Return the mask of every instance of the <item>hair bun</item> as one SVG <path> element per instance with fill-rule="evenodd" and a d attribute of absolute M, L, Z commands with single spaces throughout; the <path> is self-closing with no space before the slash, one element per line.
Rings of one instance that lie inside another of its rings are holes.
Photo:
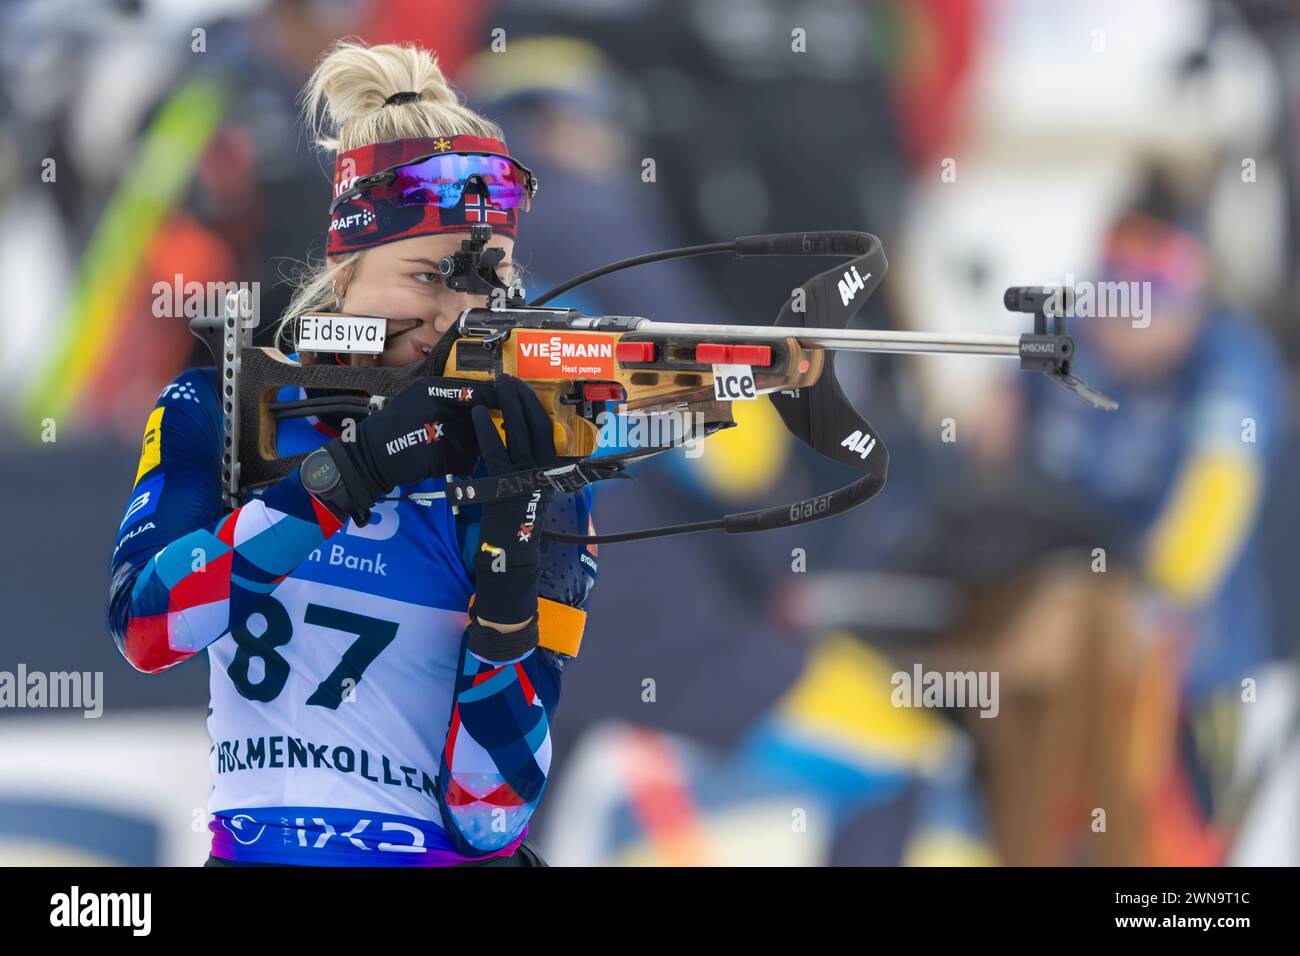
<path fill-rule="evenodd" d="M 413 45 L 386 44 L 370 47 L 354 41 L 342 41 L 330 49 L 319 61 L 303 93 L 305 119 L 318 146 L 335 152 L 400 138 L 461 134 L 501 137 L 499 127 L 465 107 L 444 76 L 433 53 Z M 418 109 L 390 110 L 386 106 L 416 104 Z"/>

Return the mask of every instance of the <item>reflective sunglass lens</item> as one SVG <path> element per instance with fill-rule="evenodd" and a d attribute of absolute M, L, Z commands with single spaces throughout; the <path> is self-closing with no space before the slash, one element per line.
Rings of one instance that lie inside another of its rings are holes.
<path fill-rule="evenodd" d="M 527 175 L 514 163 L 501 157 L 450 155 L 432 157 L 420 163 L 398 169 L 391 188 L 392 194 L 400 204 L 430 204 L 445 208 L 455 207 L 460 201 L 467 181 L 476 177 L 486 186 L 490 202 L 500 208 L 529 210 L 531 197 L 527 188 Z"/>

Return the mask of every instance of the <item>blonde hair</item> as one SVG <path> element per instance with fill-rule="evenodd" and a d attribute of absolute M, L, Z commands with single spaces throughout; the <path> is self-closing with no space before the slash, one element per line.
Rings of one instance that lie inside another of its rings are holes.
<path fill-rule="evenodd" d="M 340 40 L 321 57 L 301 94 L 304 122 L 318 149 L 334 153 L 398 139 L 445 136 L 462 134 L 505 139 L 498 125 L 466 107 L 442 73 L 434 53 L 413 45 L 387 44 L 369 47 L 356 40 Z M 337 302 L 336 283 L 345 281 L 361 252 L 353 252 L 329 262 L 307 264 L 295 280 L 295 291 L 278 327 L 276 337 L 278 341 L 294 318 L 307 312 L 332 308 Z M 405 91 L 419 94 L 415 100 L 384 105 L 391 96 Z"/>

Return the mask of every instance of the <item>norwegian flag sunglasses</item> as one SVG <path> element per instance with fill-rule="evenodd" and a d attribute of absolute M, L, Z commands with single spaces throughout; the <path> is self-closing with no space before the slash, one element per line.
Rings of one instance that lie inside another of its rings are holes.
<path fill-rule="evenodd" d="M 429 205 L 451 209 L 458 205 L 470 180 L 478 178 L 486 189 L 491 204 L 504 209 L 517 209 L 527 213 L 538 187 L 537 178 L 532 172 L 510 156 L 488 152 L 456 152 L 433 154 L 356 179 L 350 188 L 332 200 L 329 211 L 331 216 L 340 205 L 369 193 L 396 205 Z"/>

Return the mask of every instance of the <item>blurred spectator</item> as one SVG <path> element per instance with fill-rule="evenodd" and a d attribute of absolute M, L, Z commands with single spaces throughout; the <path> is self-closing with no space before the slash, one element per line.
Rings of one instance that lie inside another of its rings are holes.
<path fill-rule="evenodd" d="M 1243 678 L 1257 678 L 1273 651 L 1259 544 L 1260 508 L 1286 428 L 1285 380 L 1275 345 L 1260 328 L 1215 300 L 1198 217 L 1163 178 L 1153 176 L 1141 198 L 1117 218 L 1105 241 L 1104 282 L 1129 283 L 1131 303 L 1147 298 L 1149 314 L 1078 318 L 1073 325 L 1079 345 L 1075 374 L 1120 402 L 1120 412 L 1102 415 L 1042 378 L 1024 381 L 1023 436 L 1016 466 L 1061 483 L 1121 528 L 1147 579 L 1187 628 L 1186 690 L 1189 769 L 1194 773 L 1201 812 L 1209 813 L 1230 772 L 1239 708 L 1220 705 L 1240 698 Z"/>
<path fill-rule="evenodd" d="M 1029 379 L 1024 451 L 1027 466 L 1073 485 L 1085 501 L 1117 518 L 1140 543 L 1147 575 L 1156 588 L 1196 613 L 1197 643 L 1189 680 L 1194 695 L 1237 680 L 1266 654 L 1267 629 L 1255 543 L 1260 504 L 1285 424 L 1285 384 L 1275 345 L 1254 323 L 1216 302 L 1208 282 L 1210 266 L 1195 217 L 1181 210 L 1168 188 L 1155 179 L 1143 198 L 1118 218 L 1106 241 L 1104 282 L 1122 282 L 1149 301 L 1150 315 L 1080 318 L 1075 324 L 1080 350 L 1075 369 L 1081 378 L 1118 400 L 1123 413 L 1101 415 L 1045 381 Z"/>

